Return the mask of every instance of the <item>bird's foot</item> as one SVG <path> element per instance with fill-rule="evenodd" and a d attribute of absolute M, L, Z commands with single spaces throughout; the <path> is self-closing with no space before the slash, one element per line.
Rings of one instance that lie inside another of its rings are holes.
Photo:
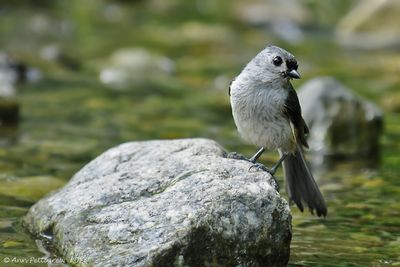
<path fill-rule="evenodd" d="M 226 156 L 226 158 L 236 159 L 239 160 L 244 160 L 253 163 L 253 164 L 254 165 L 250 166 L 249 171 L 255 170 L 256 171 L 265 171 L 269 173 L 270 174 L 273 181 L 273 185 L 275 188 L 275 190 L 279 192 L 279 185 L 277 181 L 274 176 L 278 166 L 276 165 L 270 169 L 264 166 L 263 164 L 259 163 L 255 163 L 255 161 L 258 157 L 257 154 L 251 158 L 250 159 L 236 152 L 229 152 Z"/>
<path fill-rule="evenodd" d="M 229 152 L 226 157 L 228 158 L 240 160 L 251 161 L 243 155 L 236 152 Z"/>
<path fill-rule="evenodd" d="M 251 167 L 250 165 L 249 171 L 255 170 L 256 171 L 265 171 L 269 173 L 270 173 L 270 170 L 262 164 L 260 163 L 254 163 Z"/>
<path fill-rule="evenodd" d="M 265 171 L 269 173 L 270 174 L 273 181 L 273 185 L 275 188 L 275 190 L 279 192 L 279 184 L 274 176 L 274 175 L 276 171 L 275 165 L 274 167 L 270 169 L 264 166 L 264 165 L 260 163 L 256 163 L 251 166 L 250 165 L 249 171 L 255 170 L 258 171 Z"/>
<path fill-rule="evenodd" d="M 259 163 L 254 163 L 251 167 L 250 165 L 249 171 L 253 170 L 254 169 L 259 171 L 260 170 L 268 172 L 272 177 L 275 174 L 276 170 L 277 169 L 273 168 L 270 169 L 264 166 L 263 164 Z"/>

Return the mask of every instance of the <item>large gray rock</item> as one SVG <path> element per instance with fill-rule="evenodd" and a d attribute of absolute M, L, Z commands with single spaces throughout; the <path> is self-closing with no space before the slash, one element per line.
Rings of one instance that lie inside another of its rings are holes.
<path fill-rule="evenodd" d="M 382 132 L 383 120 L 383 115 L 381 110 L 373 104 L 355 95 L 347 88 L 335 79 L 328 77 L 319 77 L 305 83 L 298 91 L 299 99 L 301 103 L 303 115 L 310 128 L 310 133 L 308 140 L 310 147 L 310 151 L 314 157 L 312 157 L 313 165 L 320 166 L 323 162 L 328 160 L 358 158 L 373 162 L 379 159 L 379 138 Z"/>
<path fill-rule="evenodd" d="M 203 139 L 182 139 L 184 140 L 136 142 L 126 143 L 109 150 L 91 162 L 76 174 L 65 187 L 41 200 L 30 209 L 24 220 L 29 231 L 35 235 L 50 236 L 54 247 L 64 259 L 80 266 L 283 266 L 288 263 L 291 234 L 291 218 L 288 205 L 275 189 L 272 178 L 268 173 L 260 171 L 249 172 L 250 162 L 226 158 L 224 150 L 214 141 Z"/>

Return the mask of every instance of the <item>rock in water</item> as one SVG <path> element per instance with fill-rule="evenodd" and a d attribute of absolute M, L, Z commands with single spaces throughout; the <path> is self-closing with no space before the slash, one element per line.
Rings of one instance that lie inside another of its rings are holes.
<path fill-rule="evenodd" d="M 303 116 L 310 128 L 310 133 L 308 140 L 310 147 L 310 152 L 315 156 L 311 158 L 313 165 L 321 165 L 323 161 L 327 162 L 338 159 L 349 159 L 353 158 L 362 159 L 372 163 L 377 162 L 379 155 L 379 138 L 381 134 L 383 125 L 383 115 L 381 110 L 375 105 L 355 95 L 347 88 L 335 79 L 328 77 L 319 77 L 307 82 L 297 91 L 302 108 Z"/>
<path fill-rule="evenodd" d="M 170 76 L 175 72 L 175 63 L 169 58 L 157 55 L 143 48 L 125 48 L 114 51 L 105 64 L 106 65 L 100 72 L 100 81 L 105 84 L 119 89 L 123 89 L 131 85 L 140 84 L 148 79 L 152 80 Z"/>
<path fill-rule="evenodd" d="M 379 49 L 384 50 L 396 48 L 397 50 L 400 46 L 400 29 L 398 26 L 400 22 L 400 18 L 399 14 L 400 10 L 400 1 L 396 0 L 383 0 L 379 1 L 373 0 L 363 0 L 357 2 L 349 12 L 342 18 L 340 20 L 336 28 L 336 40 L 343 45 L 353 48 L 360 49 Z"/>
<path fill-rule="evenodd" d="M 0 52 L 0 126 L 5 125 L 16 124 L 19 119 L 19 104 L 16 98 L 16 90 L 15 85 L 19 79 L 20 75 L 19 69 L 16 66 L 11 58 L 6 54 Z M 24 66 L 21 63 L 20 66 Z"/>
<path fill-rule="evenodd" d="M 291 219 L 288 204 L 274 188 L 272 177 L 266 172 L 249 172 L 250 163 L 242 160 L 226 159 L 224 150 L 214 141 L 203 139 L 184 139 L 182 140 L 135 142 L 123 144 L 107 151 L 88 164 L 75 175 L 65 187 L 41 200 L 32 207 L 24 219 L 24 223 L 31 233 L 38 235 L 51 235 L 53 245 L 61 256 L 72 264 L 95 266 L 284 266 L 288 263 L 291 234 Z"/>
<path fill-rule="evenodd" d="M 41 79 L 41 73 L 37 70 L 29 67 L 23 63 L 12 58 L 6 53 L 0 51 L 0 126 L 14 126 L 18 123 L 19 119 L 20 107 L 16 96 L 17 94 L 17 90 L 16 86 L 18 83 L 31 82 L 35 82 Z M 1 140 L 4 134 L 0 133 L 0 138 Z M 2 142 L 0 139 L 0 143 Z"/>

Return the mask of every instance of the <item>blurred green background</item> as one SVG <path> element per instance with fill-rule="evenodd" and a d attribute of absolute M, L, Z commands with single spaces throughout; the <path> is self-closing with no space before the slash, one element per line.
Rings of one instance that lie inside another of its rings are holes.
<path fill-rule="evenodd" d="M 272 43 L 285 48 L 297 57 L 303 79 L 292 83 L 297 88 L 308 79 L 319 76 L 333 76 L 362 96 L 382 107 L 384 111 L 385 130 L 381 140 L 381 161 L 378 170 L 345 162 L 319 177 L 319 183 L 328 203 L 329 215 L 324 221 L 293 208 L 293 235 L 290 266 L 400 266 L 400 91 L 400 5 L 395 1 L 246 0 L 242 1 L 214 0 L 135 0 L 69 0 L 28 0 L 0 1 L 0 53 L 5 53 L 28 68 L 26 82 L 16 82 L 17 96 L 11 99 L 20 105 L 20 120 L 18 124 L 0 127 L 0 266 L 32 266 L 36 264 L 3 264 L 4 257 L 30 258 L 43 256 L 32 239 L 21 226 L 21 218 L 32 204 L 47 193 L 65 184 L 75 172 L 103 151 L 122 142 L 137 140 L 203 137 L 216 140 L 228 150 L 250 155 L 256 150 L 239 138 L 232 118 L 227 91 L 231 79 L 237 75 L 247 62 L 265 46 Z M 276 152 L 263 155 L 263 161 L 268 165 L 278 158 Z"/>

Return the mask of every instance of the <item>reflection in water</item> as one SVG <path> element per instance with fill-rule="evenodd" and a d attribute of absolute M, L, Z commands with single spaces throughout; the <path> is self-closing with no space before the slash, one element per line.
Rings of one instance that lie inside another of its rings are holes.
<path fill-rule="evenodd" d="M 0 148 L 3 147 L 7 147 L 15 145 L 18 141 L 18 137 L 19 129 L 18 125 L 13 125 L 15 126 L 0 126 Z"/>

